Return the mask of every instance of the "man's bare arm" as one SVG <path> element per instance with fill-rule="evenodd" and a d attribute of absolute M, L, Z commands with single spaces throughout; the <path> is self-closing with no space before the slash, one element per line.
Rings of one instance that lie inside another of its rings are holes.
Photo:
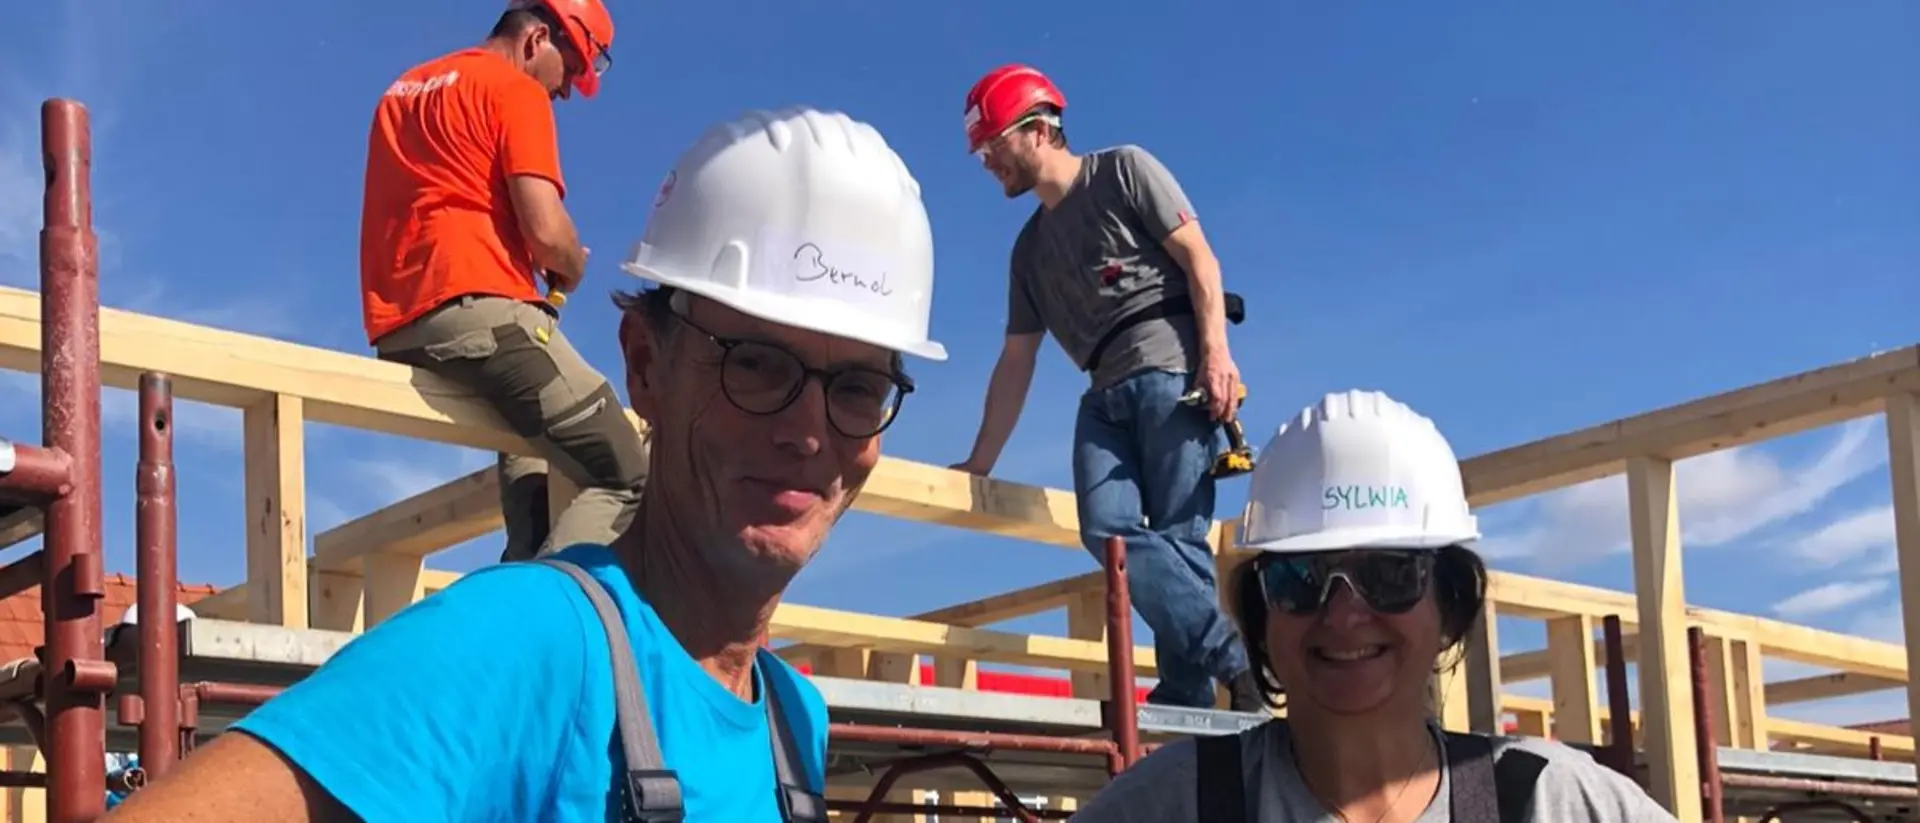
<path fill-rule="evenodd" d="M 139 790 L 103 818 L 104 823 L 257 823 L 264 820 L 280 823 L 357 823 L 358 817 L 338 803 L 332 796 L 274 749 L 245 732 L 224 733 L 188 757 L 162 779 Z"/>
<path fill-rule="evenodd" d="M 1163 241 L 1163 246 L 1185 272 L 1195 313 L 1199 343 L 1203 356 L 1227 354 L 1227 339 L 1223 279 L 1219 262 L 1210 247 L 1197 221 L 1190 221 L 1173 230 Z"/>
<path fill-rule="evenodd" d="M 1035 368 L 1038 350 L 1044 337 L 1041 333 L 1007 335 L 999 358 L 992 373 L 986 397 L 981 426 L 966 465 L 987 469 L 996 462 L 1020 417 Z"/>
<path fill-rule="evenodd" d="M 562 291 L 570 291 L 579 284 L 584 275 L 586 252 L 579 239 L 576 228 L 563 204 L 559 190 L 552 181 L 539 175 L 512 175 L 507 184 L 517 220 L 537 264 L 557 278 Z"/>

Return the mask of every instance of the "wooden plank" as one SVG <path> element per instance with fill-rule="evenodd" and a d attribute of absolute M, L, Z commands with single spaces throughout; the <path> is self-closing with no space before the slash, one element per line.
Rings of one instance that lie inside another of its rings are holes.
<path fill-rule="evenodd" d="M 1911 346 L 1730 391 L 1463 460 L 1462 471 L 1471 504 L 1487 506 L 1623 472 L 1628 458 L 1646 455 L 1676 460 L 1808 430 L 1879 412 L 1889 393 L 1920 391 L 1920 346 Z"/>
<path fill-rule="evenodd" d="M 308 628 L 305 504 L 304 422 L 300 398 L 273 394 L 246 407 L 243 414 L 244 440 L 244 490 L 247 506 L 246 567 L 250 621 L 299 628 Z"/>
<path fill-rule="evenodd" d="M 1733 651 L 1730 659 L 1734 700 L 1729 709 L 1740 719 L 1735 731 L 1734 745 L 1756 750 L 1768 749 L 1771 722 L 1766 704 L 1763 657 L 1759 644 L 1749 639 L 1733 640 Z"/>
<path fill-rule="evenodd" d="M 1067 605 L 1068 637 L 1104 643 L 1107 637 L 1107 603 L 1104 591 L 1093 590 L 1081 593 L 1070 600 Z M 1073 697 L 1105 701 L 1111 699 L 1110 679 L 1108 672 L 1073 672 L 1070 677 L 1070 692 Z"/>
<path fill-rule="evenodd" d="M 152 369 L 172 375 L 175 398 L 244 408 L 273 393 L 301 399 L 307 420 L 492 451 L 532 454 L 534 450 L 479 401 L 439 377 L 401 364 L 103 307 L 100 320 L 102 382 L 107 385 L 134 390 L 140 373 Z M 883 456 L 855 504 L 855 509 L 1080 550 L 1076 509 L 1070 492 L 963 474 L 933 465 Z M 40 366 L 39 298 L 35 292 L 0 286 L 0 368 L 36 373 Z"/>
<path fill-rule="evenodd" d="M 14 506 L 0 506 L 0 550 L 15 545 L 44 533 L 44 515 L 42 510 L 36 507 Z"/>
<path fill-rule="evenodd" d="M 1483 602 L 1481 613 L 1463 647 L 1468 716 L 1470 730 L 1481 734 L 1500 734 L 1503 730 L 1501 720 L 1502 708 L 1499 702 L 1502 684 L 1496 616 L 1493 601 Z"/>
<path fill-rule="evenodd" d="M 339 631 L 361 631 L 357 618 L 360 612 L 361 578 L 357 573 L 351 576 L 309 569 L 308 592 L 325 593 L 325 605 L 314 605 L 315 611 L 310 623 L 311 628 Z M 247 592 L 245 584 L 238 584 L 195 601 L 191 607 L 197 615 L 222 619 L 247 621 Z M 461 577 L 461 573 L 442 570 L 428 569 L 422 571 L 421 589 L 430 594 L 445 588 Z M 334 621 L 323 621 L 317 616 L 328 610 L 346 613 Z M 341 585 L 351 583 L 351 590 L 339 591 Z"/>
<path fill-rule="evenodd" d="M 1848 672 L 1835 672 L 1765 684 L 1765 704 L 1770 705 L 1784 705 L 1906 687 L 1903 679 L 1876 677 Z"/>
<path fill-rule="evenodd" d="M 1547 651 L 1551 691 L 1553 726 L 1556 738 L 1564 742 L 1599 743 L 1603 740 L 1599 714 L 1598 685 L 1593 618 L 1582 614 L 1551 619 L 1547 624 Z"/>
<path fill-rule="evenodd" d="M 1755 616 L 1691 606 L 1683 608 L 1688 624 L 1700 626 L 1712 635 L 1755 639 L 1769 656 L 1820 667 L 1840 669 L 1903 683 L 1907 681 L 1906 650 L 1903 646 Z M 1580 614 L 1599 619 L 1611 614 L 1620 617 L 1630 645 L 1640 618 L 1634 594 L 1504 572 L 1489 572 L 1489 597 L 1496 600 L 1499 614 L 1543 620 L 1565 615 Z M 1506 656 L 1502 662 L 1503 674 L 1509 684 L 1546 676 L 1548 671 L 1544 651 Z"/>
<path fill-rule="evenodd" d="M 958 626 L 978 627 L 1066 606 L 1076 595 L 1091 591 L 1104 591 L 1104 575 L 1101 571 L 1055 580 L 973 601 L 948 606 L 912 615 L 908 619 Z M 829 649 L 809 644 L 796 644 L 779 649 L 778 654 L 789 661 L 810 657 Z"/>
<path fill-rule="evenodd" d="M 1879 737 L 1884 759 L 1911 762 L 1915 753 L 1915 740 L 1912 736 L 1878 733 L 1830 726 L 1782 718 L 1769 718 L 1769 734 L 1778 742 L 1813 744 L 1812 748 L 1817 752 L 1850 757 L 1864 758 L 1868 756 L 1872 738 Z"/>
<path fill-rule="evenodd" d="M 772 638 L 797 640 L 840 649 L 857 648 L 906 653 L 919 653 L 1011 664 L 1084 671 L 1106 671 L 1107 664 L 1106 645 L 1102 642 L 961 627 L 787 603 L 777 606 L 768 632 Z M 1135 647 L 1136 670 L 1145 676 L 1157 670 L 1152 647 Z"/>
<path fill-rule="evenodd" d="M 1637 669 L 1640 677 L 1639 693 L 1650 795 L 1682 823 L 1700 823 L 1702 815 L 1688 660 L 1680 530 L 1672 461 L 1636 456 L 1628 461 L 1628 482 L 1635 589 L 1640 595 L 1641 652 Z"/>
<path fill-rule="evenodd" d="M 363 604 L 363 626 L 371 627 L 400 612 L 425 596 L 423 558 L 383 553 L 368 556 L 364 561 Z"/>
<path fill-rule="evenodd" d="M 1902 605 L 1904 634 L 1907 641 L 1904 655 L 1909 671 L 1920 664 L 1920 395 L 1902 393 L 1888 399 L 1886 423 L 1890 454 L 1890 474 L 1895 526 L 1895 543 Z M 1920 718 L 1920 679 L 1908 679 L 1909 718 Z"/>
<path fill-rule="evenodd" d="M 322 570 L 345 573 L 359 573 L 363 557 L 380 553 L 417 559 L 502 529 L 503 521 L 499 506 L 497 470 L 490 466 L 455 479 L 394 504 L 339 525 L 315 537 L 312 565 Z"/>
<path fill-rule="evenodd" d="M 100 310 L 100 372 L 103 385 L 137 391 L 139 373 L 151 370 L 169 373 L 175 398 L 243 409 L 274 393 L 302 399 L 310 421 L 490 450 L 530 453 L 532 449 L 483 404 L 449 382 L 406 365 L 105 307 Z M 41 329 L 38 292 L 0 286 L 0 368 L 36 373 L 40 370 Z"/>

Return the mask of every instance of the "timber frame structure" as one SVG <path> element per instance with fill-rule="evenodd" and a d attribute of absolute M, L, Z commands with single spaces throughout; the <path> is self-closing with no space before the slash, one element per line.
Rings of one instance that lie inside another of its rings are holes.
<path fill-rule="evenodd" d="M 44 751 L 45 772 L 4 772 L 0 785 L 44 787 L 49 821 L 90 821 L 103 810 L 106 750 L 138 750 L 145 774 L 162 774 L 194 745 L 318 665 L 357 634 L 458 577 L 423 567 L 426 556 L 501 527 L 493 471 L 479 471 L 314 536 L 309 555 L 304 518 L 303 425 L 309 420 L 488 450 L 529 451 L 489 410 L 442 381 L 402 365 L 99 307 L 90 196 L 88 113 L 76 101 L 49 100 L 41 108 L 46 181 L 40 293 L 0 287 L 0 368 L 43 374 L 44 445 L 0 444 L 0 549 L 45 531 L 44 547 L 0 567 L 0 596 L 41 586 L 47 643 L 36 658 L 0 665 L 0 699 L 14 714 L 0 736 Z M 1905 686 L 1910 707 L 1920 706 L 1913 648 L 1684 603 L 1674 461 L 1873 414 L 1886 415 L 1903 604 L 1910 637 L 1920 628 L 1920 349 L 1911 346 L 1463 460 L 1470 502 L 1481 507 L 1624 472 L 1629 490 L 1635 594 L 1494 571 L 1486 613 L 1460 667 L 1436 681 L 1436 708 L 1448 728 L 1527 734 L 1558 738 L 1633 776 L 1681 820 L 1905 820 L 1919 812 L 1912 731 L 1884 734 L 1769 717 L 1772 706 Z M 1137 705 L 1135 690 L 1109 688 L 1155 670 L 1152 649 L 1133 647 L 1122 552 L 1104 570 L 900 619 L 782 603 L 770 629 L 783 657 L 808 664 L 832 714 L 828 769 L 829 802 L 840 814 L 1066 817 L 1067 809 L 1027 809 L 1021 797 L 1083 798 L 1159 741 L 1240 730 L 1266 719 L 1258 715 Z M 103 638 L 100 393 L 103 385 L 140 391 L 136 574 L 141 615 L 172 614 L 176 596 L 171 402 L 175 396 L 244 410 L 247 581 L 194 604 L 198 616 L 175 626 L 155 619 Z M 884 457 L 856 508 L 1080 550 L 1071 494 Z M 1069 670 L 1072 697 L 993 694 L 974 687 L 980 662 Z M 1545 621 L 1546 649 L 1500 656 L 1495 615 Z M 1029 636 L 986 628 L 1007 619 L 1065 607 L 1070 637 Z M 1835 674 L 1766 683 L 1764 656 L 1838 670 Z M 972 793 L 971 806 L 905 802 L 912 790 Z M 1221 568 L 1241 560 L 1225 521 L 1213 530 Z M 1504 685 L 1548 678 L 1551 700 L 1504 694 Z M 1638 658 L 1638 706 L 1627 689 L 1627 658 Z M 933 659 L 933 683 L 922 683 L 918 657 Z"/>

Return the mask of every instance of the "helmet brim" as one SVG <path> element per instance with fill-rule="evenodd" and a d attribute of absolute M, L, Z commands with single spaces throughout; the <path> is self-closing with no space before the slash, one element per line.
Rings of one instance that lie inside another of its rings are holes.
<path fill-rule="evenodd" d="M 936 362 L 944 362 L 949 357 L 943 345 L 933 340 L 904 340 L 884 334 L 884 326 L 849 316 L 850 310 L 842 304 L 771 294 L 743 292 L 705 280 L 684 280 L 645 265 L 629 261 L 621 264 L 623 271 L 640 278 L 675 288 L 713 300 L 743 314 L 768 322 L 864 343 Z"/>

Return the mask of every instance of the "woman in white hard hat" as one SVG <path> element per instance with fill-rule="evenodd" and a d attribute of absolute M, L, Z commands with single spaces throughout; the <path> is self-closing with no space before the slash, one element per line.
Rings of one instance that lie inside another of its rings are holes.
<path fill-rule="evenodd" d="M 1117 777 L 1074 819 L 1093 821 L 1368 821 L 1379 823 L 1500 823 L 1588 821 L 1627 823 L 1675 819 L 1630 780 L 1573 748 L 1551 741 L 1443 732 L 1429 712 L 1429 683 L 1483 614 L 1487 574 L 1472 546 L 1481 535 L 1468 506 L 1455 453 L 1431 421 L 1380 392 L 1351 391 L 1327 396 L 1278 428 L 1253 473 L 1238 546 L 1258 552 L 1228 577 L 1233 606 L 1263 692 L 1288 714 L 1235 735 L 1170 743 Z"/>

